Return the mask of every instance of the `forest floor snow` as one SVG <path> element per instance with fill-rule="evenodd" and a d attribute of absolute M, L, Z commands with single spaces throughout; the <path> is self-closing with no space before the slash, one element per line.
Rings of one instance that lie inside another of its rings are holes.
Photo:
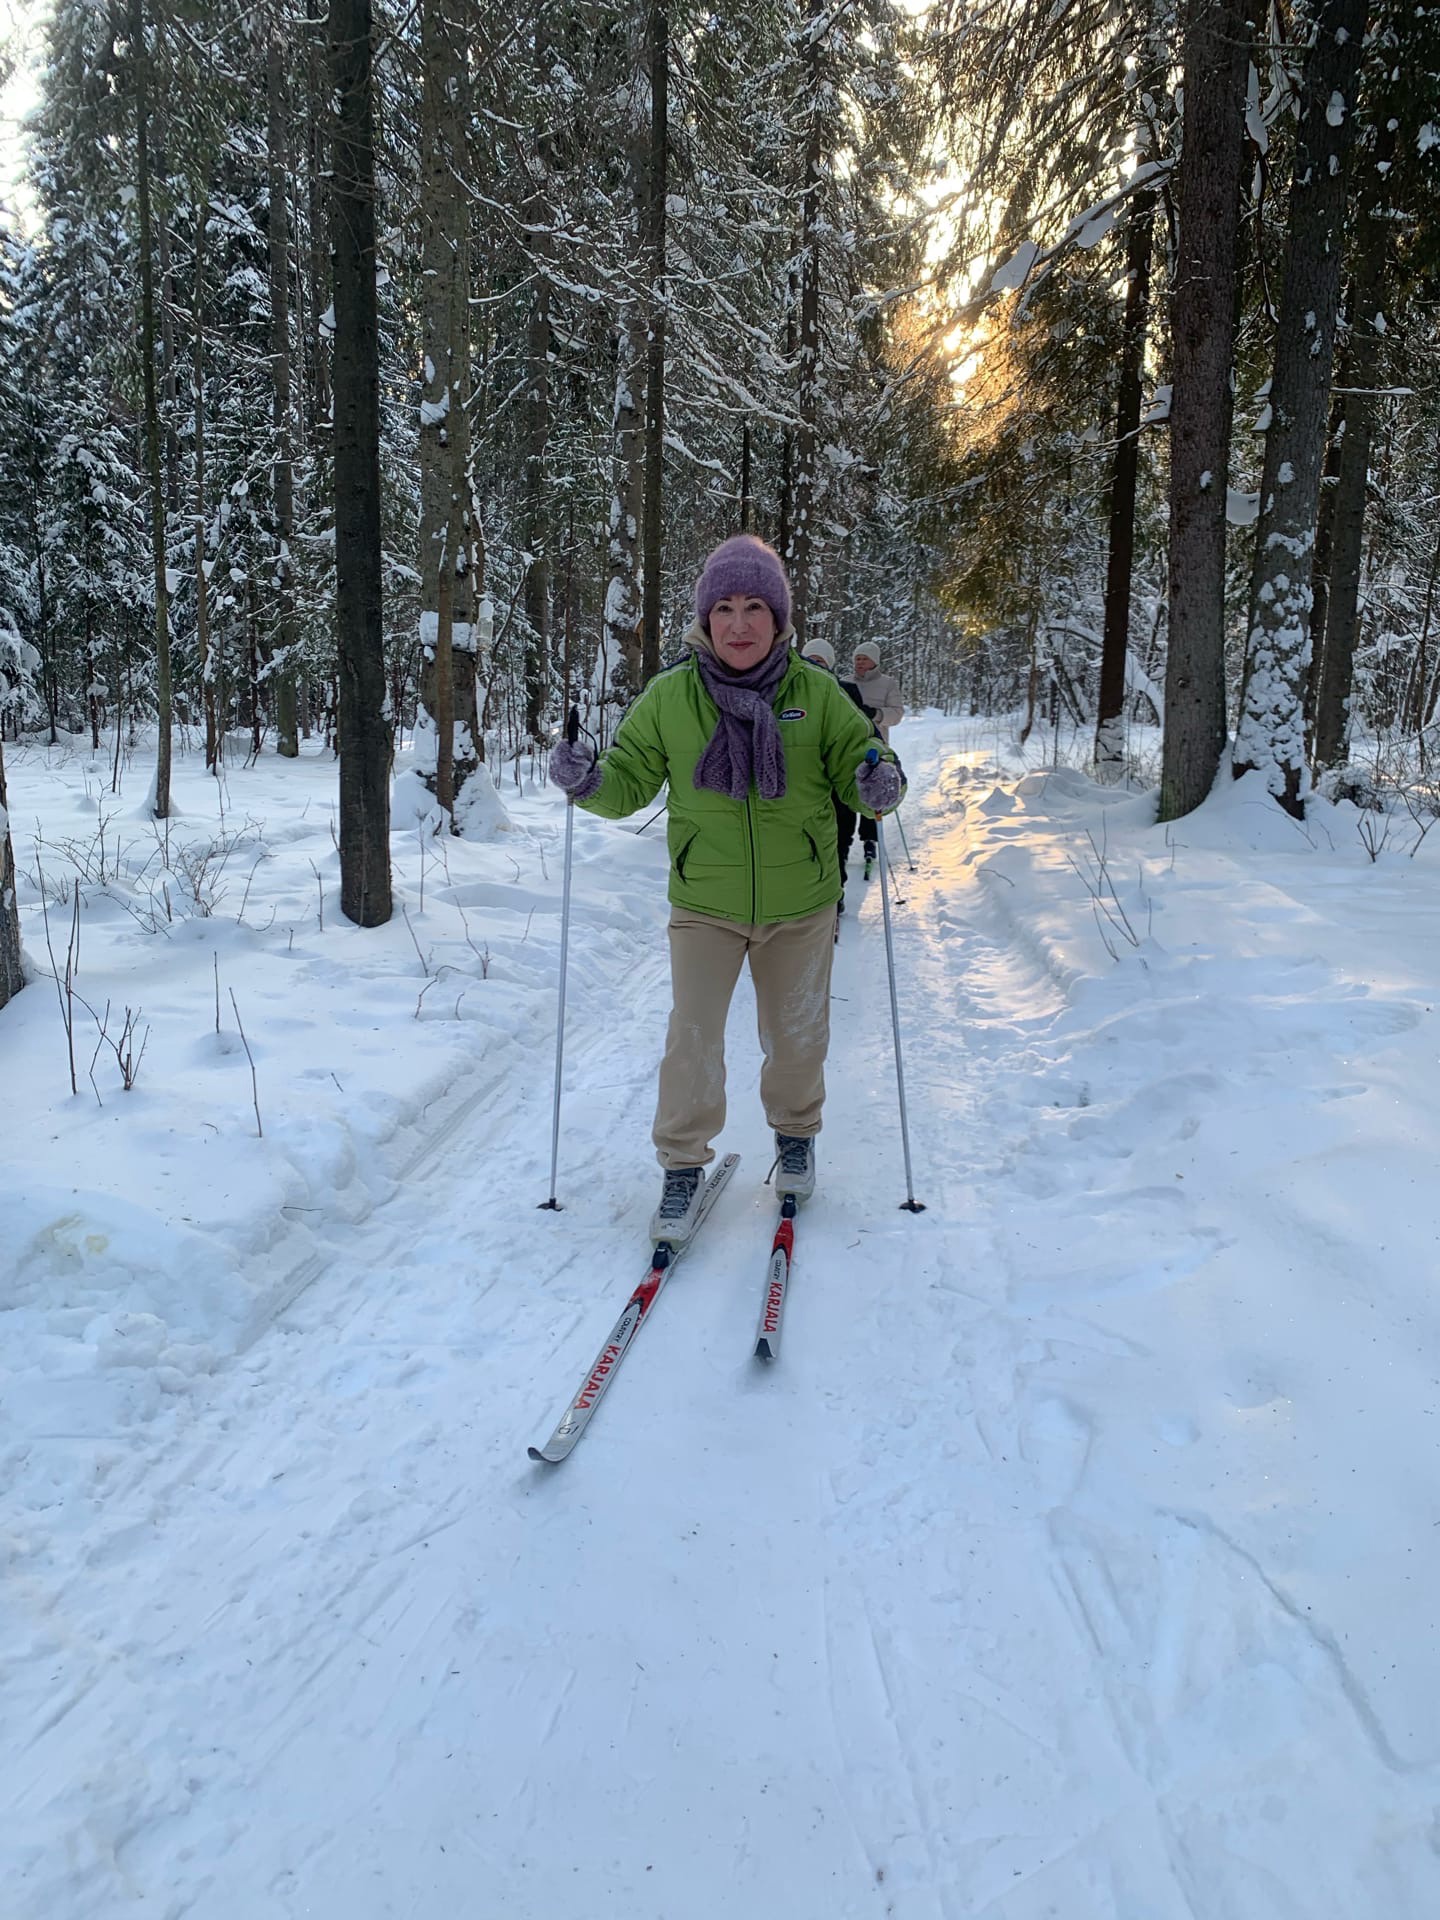
<path fill-rule="evenodd" d="M 6 1728 L 0 1867 L 4 1920 L 552 1920 L 579 1907 L 606 1920 L 1426 1920 L 1440 1908 L 1440 1294 L 1438 844 L 1366 855 L 1353 809 L 1319 806 L 1302 829 L 1243 781 L 1167 831 L 1147 798 L 1020 766 L 992 729 L 931 714 L 903 723 L 910 864 L 893 828 L 894 938 L 919 1215 L 904 1200 L 879 885 L 854 878 L 839 947 L 820 1191 L 802 1216 L 781 1361 L 764 1371 L 749 1357 L 773 1211 L 748 982 L 732 1014 L 728 1147 L 744 1163 L 569 1463 L 529 1464 L 639 1273 L 657 1182 L 647 1128 L 667 1005 L 663 830 L 578 816 L 559 1213 L 536 1210 L 548 1191 L 563 802 L 527 780 L 489 839 L 446 846 L 397 825 L 395 920 L 364 933 L 339 917 L 333 762 L 264 760 L 215 782 L 184 761 L 168 840 L 81 750 L 6 753 L 32 986 L 1 1014 L 0 1721 Z M 133 1090 L 80 1007 L 75 1095 L 39 901 L 63 972 L 74 871 L 86 869 L 77 987 L 115 1036 L 133 1007 L 149 1037 Z"/>

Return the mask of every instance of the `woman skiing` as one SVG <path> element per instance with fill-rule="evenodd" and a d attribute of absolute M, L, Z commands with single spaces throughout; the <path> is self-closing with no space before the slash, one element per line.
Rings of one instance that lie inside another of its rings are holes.
<path fill-rule="evenodd" d="M 552 776 L 579 805 L 605 818 L 621 818 L 646 806 L 667 780 L 672 1003 L 652 1137 L 665 1178 L 651 1236 L 677 1243 L 689 1238 L 725 1110 L 724 1024 L 741 964 L 749 960 L 762 1050 L 761 1097 L 777 1142 L 777 1191 L 807 1199 L 815 1184 L 814 1138 L 821 1126 L 835 910 L 841 889 L 831 797 L 869 818 L 893 809 L 905 792 L 900 763 L 830 674 L 805 664 L 790 646 L 790 589 L 779 555 L 752 535 L 728 539 L 710 555 L 698 580 L 685 660 L 654 678 L 628 711 L 610 748 L 597 759 L 588 748 L 561 741 L 549 756 Z"/>

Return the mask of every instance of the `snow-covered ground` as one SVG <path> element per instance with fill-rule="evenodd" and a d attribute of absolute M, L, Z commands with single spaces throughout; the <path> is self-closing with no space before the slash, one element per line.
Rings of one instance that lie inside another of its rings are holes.
<path fill-rule="evenodd" d="M 579 817 L 559 1213 L 546 1212 L 563 809 L 554 790 L 504 788 L 509 827 L 445 849 L 400 826 L 394 923 L 361 933 L 339 917 L 332 763 L 263 761 L 218 785 L 187 761 L 167 849 L 144 818 L 144 769 L 117 802 L 83 752 L 7 752 L 28 952 L 47 967 L 35 851 L 50 887 L 49 939 L 62 972 L 72 924 L 61 884 L 86 867 L 77 989 L 117 1035 L 130 1007 L 150 1034 L 132 1091 L 79 1007 L 73 1096 L 57 990 L 42 977 L 0 1016 L 0 1697 L 3 1920 L 560 1920 L 861 1920 L 1426 1920 L 1440 1909 L 1439 1074 L 1440 839 L 1367 857 L 1352 809 L 1320 807 L 1302 831 L 1244 782 L 1166 832 L 1145 797 L 1102 792 L 1070 771 L 1021 773 L 992 726 L 929 715 L 896 735 L 912 775 L 894 921 L 917 1193 L 928 1210 L 905 1213 L 878 883 L 855 882 L 840 947 L 821 1191 L 802 1219 L 782 1360 L 764 1371 L 749 1356 L 773 1211 L 747 986 L 736 996 L 727 1145 L 745 1161 L 572 1460 L 554 1471 L 529 1464 L 637 1275 L 657 1183 L 647 1132 L 666 1003 L 662 835 Z"/>

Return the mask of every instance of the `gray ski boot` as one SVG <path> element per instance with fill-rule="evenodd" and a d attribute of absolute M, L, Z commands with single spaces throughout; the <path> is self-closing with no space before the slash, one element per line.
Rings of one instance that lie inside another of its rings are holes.
<path fill-rule="evenodd" d="M 699 1167 L 666 1170 L 661 1200 L 650 1222 L 651 1239 L 657 1244 L 664 1241 L 678 1246 L 688 1240 L 693 1230 L 705 1183 L 704 1169 Z"/>
<path fill-rule="evenodd" d="M 778 1194 L 793 1194 L 798 1203 L 806 1200 L 813 1194 L 815 1183 L 814 1138 L 788 1135 L 777 1132 L 775 1136 L 777 1159 L 775 1170 L 775 1189 Z"/>

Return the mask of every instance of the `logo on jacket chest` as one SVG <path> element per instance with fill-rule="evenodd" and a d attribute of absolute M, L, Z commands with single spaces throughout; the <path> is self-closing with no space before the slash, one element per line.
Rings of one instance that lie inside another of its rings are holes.
<path fill-rule="evenodd" d="M 787 708 L 779 713 L 777 717 L 781 721 L 793 721 L 802 720 L 807 717 L 807 710 L 803 708 Z"/>

